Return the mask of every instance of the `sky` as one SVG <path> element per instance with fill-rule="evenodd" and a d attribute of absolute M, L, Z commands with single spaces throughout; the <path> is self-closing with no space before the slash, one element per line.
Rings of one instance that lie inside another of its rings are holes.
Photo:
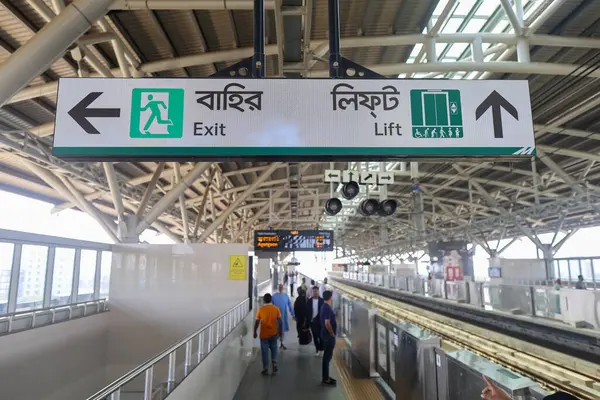
<path fill-rule="evenodd" d="M 3 191 L 0 191 L 0 203 L 2 207 L 2 213 L 0 217 L 0 228 L 47 235 L 106 243 L 113 243 L 110 238 L 92 217 L 84 213 L 70 209 L 54 214 L 50 213 L 54 205 L 42 201 Z M 173 244 L 172 240 L 164 235 L 147 230 L 141 235 L 140 240 L 153 244 Z"/>

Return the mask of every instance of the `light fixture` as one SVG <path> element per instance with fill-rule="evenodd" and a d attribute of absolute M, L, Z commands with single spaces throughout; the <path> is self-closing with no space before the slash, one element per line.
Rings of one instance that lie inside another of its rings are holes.
<path fill-rule="evenodd" d="M 396 200 L 391 199 L 387 199 L 385 200 L 384 200 L 379 203 L 379 207 L 377 211 L 378 215 L 383 216 L 390 216 L 395 212 L 397 208 L 397 204 Z"/>
<path fill-rule="evenodd" d="M 342 186 L 341 193 L 343 197 L 347 200 L 350 200 L 357 196 L 360 190 L 359 188 L 359 184 L 358 183 L 354 181 L 350 181 Z"/>
<path fill-rule="evenodd" d="M 359 213 L 363 215 L 364 216 L 371 216 L 376 213 L 379 207 L 379 202 L 375 199 L 366 199 L 361 202 L 358 209 Z"/>
<path fill-rule="evenodd" d="M 342 209 L 342 205 L 341 201 L 337 198 L 331 198 L 325 202 L 325 213 L 330 216 L 334 216 L 339 213 Z"/>

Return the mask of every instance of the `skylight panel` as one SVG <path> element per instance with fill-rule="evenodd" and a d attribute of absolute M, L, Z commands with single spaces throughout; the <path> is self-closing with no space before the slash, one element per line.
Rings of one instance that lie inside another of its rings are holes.
<path fill-rule="evenodd" d="M 453 59 L 458 59 L 461 55 L 467 48 L 469 45 L 466 43 L 454 43 L 456 44 L 452 44 L 449 50 L 446 54 L 447 57 Z"/>
<path fill-rule="evenodd" d="M 485 1 L 482 1 L 480 6 L 476 12 L 475 15 L 480 16 L 484 16 L 491 17 L 492 15 L 496 10 L 500 6 L 498 2 L 487 0 L 483 0 Z"/>
<path fill-rule="evenodd" d="M 460 18 L 449 18 L 445 25 L 441 30 L 441 33 L 456 33 L 458 30 L 464 19 Z"/>
<path fill-rule="evenodd" d="M 433 15 L 440 15 L 446 6 L 448 2 L 448 0 L 440 0 L 435 9 L 433 13 Z"/>
<path fill-rule="evenodd" d="M 415 45 L 409 57 L 409 59 L 412 58 L 414 59 L 419 53 L 423 45 L 420 43 L 419 43 Z"/>
<path fill-rule="evenodd" d="M 504 32 L 507 27 L 509 27 L 509 32 L 512 31 L 512 27 L 510 27 L 510 24 L 508 21 L 504 20 L 500 22 L 491 30 L 491 32 L 496 33 L 500 33 Z"/>
<path fill-rule="evenodd" d="M 457 14 L 466 14 L 470 12 L 473 8 L 477 2 L 477 0 L 459 0 L 458 5 L 455 12 Z"/>
<path fill-rule="evenodd" d="M 480 31 L 483 27 L 484 26 L 486 21 L 481 19 L 471 19 L 467 24 L 462 32 L 467 33 L 476 33 Z"/>

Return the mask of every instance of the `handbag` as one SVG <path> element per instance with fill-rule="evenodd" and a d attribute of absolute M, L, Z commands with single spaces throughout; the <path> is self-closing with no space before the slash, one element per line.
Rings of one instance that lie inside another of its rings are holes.
<path fill-rule="evenodd" d="M 312 336 L 310 330 L 311 329 L 304 329 L 300 331 L 299 340 L 299 344 L 302 345 L 307 345 L 311 343 L 312 341 Z"/>

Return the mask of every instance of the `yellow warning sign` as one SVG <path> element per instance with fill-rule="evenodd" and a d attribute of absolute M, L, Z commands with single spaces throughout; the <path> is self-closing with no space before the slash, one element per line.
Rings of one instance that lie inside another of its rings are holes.
<path fill-rule="evenodd" d="M 246 265 L 246 256 L 240 255 L 230 255 L 229 274 L 229 280 L 247 280 L 246 273 L 247 270 Z"/>

